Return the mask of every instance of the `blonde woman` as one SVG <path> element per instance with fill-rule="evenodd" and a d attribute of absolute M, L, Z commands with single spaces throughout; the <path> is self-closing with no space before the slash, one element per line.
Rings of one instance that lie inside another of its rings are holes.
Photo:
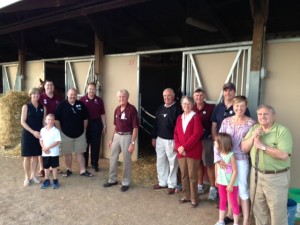
<path fill-rule="evenodd" d="M 41 154 L 41 147 L 39 141 L 40 135 L 40 131 L 43 126 L 43 122 L 46 114 L 45 106 L 44 108 L 39 102 L 40 94 L 38 88 L 32 88 L 29 92 L 30 102 L 22 107 L 21 118 L 21 125 L 23 126 L 21 146 L 21 155 L 24 159 L 23 164 L 25 175 L 24 186 L 29 186 L 31 182 L 36 183 L 41 183 L 36 177 L 36 171 L 38 163 L 38 158 Z"/>
<path fill-rule="evenodd" d="M 234 115 L 223 120 L 220 128 L 219 132 L 226 133 L 231 135 L 233 144 L 233 150 L 237 165 L 238 173 L 237 177 L 239 193 L 240 202 L 242 210 L 243 216 L 243 225 L 248 225 L 249 223 L 250 204 L 248 187 L 249 161 L 249 155 L 241 150 L 241 145 L 242 139 L 245 137 L 249 130 L 256 122 L 245 114 L 247 109 L 248 103 L 248 99 L 244 96 L 236 96 L 233 100 L 233 107 Z M 219 153 L 215 150 L 215 162 L 217 162 L 221 168 L 226 168 L 226 163 L 221 158 Z M 225 224 L 232 221 L 232 210 L 229 203 L 227 216 L 224 219 Z"/>

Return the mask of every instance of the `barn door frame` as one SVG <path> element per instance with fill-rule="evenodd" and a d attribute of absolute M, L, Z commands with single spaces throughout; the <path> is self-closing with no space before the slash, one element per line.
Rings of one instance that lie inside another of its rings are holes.
<path fill-rule="evenodd" d="M 65 60 L 65 89 L 67 92 L 70 88 L 74 88 L 77 89 L 78 93 L 78 97 L 81 97 L 85 95 L 87 86 L 88 83 L 96 80 L 94 69 L 95 58 L 85 58 L 83 59 L 73 59 Z M 79 92 L 78 86 L 76 78 L 76 74 L 74 73 L 73 64 L 80 62 L 89 62 L 89 67 L 85 78 L 84 89 L 81 91 L 83 92 Z"/>
<path fill-rule="evenodd" d="M 3 64 L 2 67 L 2 74 L 3 92 L 4 94 L 10 91 L 21 91 L 21 76 L 18 76 L 18 63 L 12 63 L 10 64 Z M 10 74 L 9 71 L 9 67 L 16 67 L 16 74 Z M 11 79 L 16 78 L 13 80 Z"/>
<path fill-rule="evenodd" d="M 182 76 L 181 89 L 182 93 L 188 95 L 192 95 L 195 88 L 200 87 L 204 88 L 201 79 L 201 75 L 195 61 L 195 56 L 201 54 L 217 53 L 232 52 L 236 52 L 236 54 L 230 70 L 226 77 L 224 83 L 231 82 L 236 85 L 236 90 L 237 94 L 242 95 L 248 96 L 249 92 L 250 67 L 251 57 L 251 44 L 246 46 L 239 46 L 233 47 L 212 49 L 208 49 L 192 51 L 187 51 L 183 52 L 182 71 Z M 217 102 L 221 101 L 223 93 L 221 89 Z"/>

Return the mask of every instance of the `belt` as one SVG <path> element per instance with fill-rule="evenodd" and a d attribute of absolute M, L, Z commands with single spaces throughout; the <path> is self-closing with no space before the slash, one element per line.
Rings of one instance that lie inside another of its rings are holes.
<path fill-rule="evenodd" d="M 92 122 L 96 122 L 101 121 L 101 118 L 97 118 L 99 119 L 91 119 L 88 121 Z"/>
<path fill-rule="evenodd" d="M 122 135 L 131 135 L 133 133 L 131 132 L 116 132 L 117 134 Z"/>
<path fill-rule="evenodd" d="M 260 173 L 267 174 L 277 174 L 285 172 L 289 170 L 289 167 L 285 168 L 286 169 L 271 171 L 267 170 L 263 171 L 257 168 L 253 167 L 253 168 L 258 170 Z"/>

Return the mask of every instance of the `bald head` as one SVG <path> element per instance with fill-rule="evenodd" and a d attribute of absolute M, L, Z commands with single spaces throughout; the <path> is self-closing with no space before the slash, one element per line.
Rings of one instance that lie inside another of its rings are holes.
<path fill-rule="evenodd" d="M 77 90 L 74 88 L 70 88 L 68 91 L 67 96 L 68 98 L 67 99 L 70 104 L 74 104 L 77 99 Z"/>

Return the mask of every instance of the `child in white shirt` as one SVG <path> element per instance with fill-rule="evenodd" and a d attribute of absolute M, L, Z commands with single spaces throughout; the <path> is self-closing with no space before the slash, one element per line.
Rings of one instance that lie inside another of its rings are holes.
<path fill-rule="evenodd" d="M 59 166 L 59 145 L 61 141 L 61 137 L 60 132 L 54 125 L 55 118 L 53 114 L 48 114 L 45 120 L 46 126 L 42 128 L 40 133 L 41 137 L 40 140 L 40 144 L 42 147 L 42 152 L 43 162 L 45 173 L 45 179 L 41 186 L 41 190 L 42 189 L 48 188 L 51 184 L 49 179 L 50 171 L 50 167 L 52 168 L 53 176 L 53 183 L 52 188 L 56 190 L 59 186 L 57 176 L 57 169 Z"/>

